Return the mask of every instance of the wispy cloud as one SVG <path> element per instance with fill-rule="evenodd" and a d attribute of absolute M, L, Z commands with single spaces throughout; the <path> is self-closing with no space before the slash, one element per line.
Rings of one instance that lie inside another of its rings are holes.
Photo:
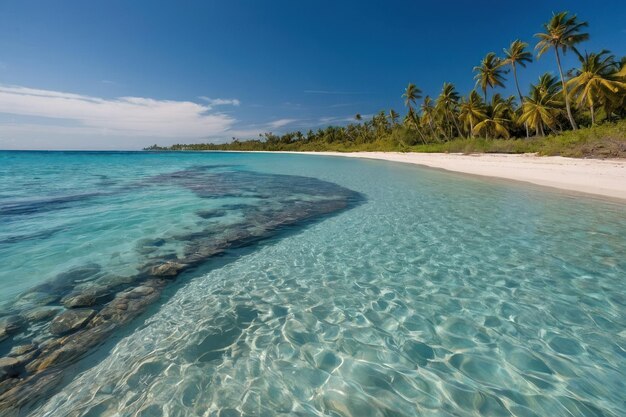
<path fill-rule="evenodd" d="M 257 138 L 261 134 L 267 133 L 271 131 L 279 130 L 288 125 L 303 121 L 299 119 L 279 119 L 272 121 L 263 123 L 246 125 L 247 126 L 240 126 L 227 132 L 228 135 L 241 139 Z"/>
<path fill-rule="evenodd" d="M 199 96 L 198 98 L 208 103 L 209 106 L 216 106 L 227 105 L 238 106 L 242 103 L 237 99 L 229 99 L 215 98 L 211 98 L 204 96 Z"/>
<path fill-rule="evenodd" d="M 340 123 L 355 122 L 355 116 L 343 116 L 341 117 L 323 117 L 317 120 L 317 125 L 327 125 L 331 124 Z M 368 115 L 362 115 L 363 119 L 366 119 L 372 116 Z"/>
<path fill-rule="evenodd" d="M 74 122 L 79 128 L 91 128 L 98 132 L 105 130 L 113 134 L 131 136 L 144 136 L 180 138 L 206 137 L 216 135 L 224 135 L 236 121 L 231 116 L 220 113 L 210 113 L 212 107 L 188 101 L 176 101 L 137 97 L 124 97 L 109 99 L 56 91 L 36 89 L 18 86 L 10 86 L 0 85 L 0 113 L 40 117 Z M 55 125 L 51 119 L 50 125 Z"/>
<path fill-rule="evenodd" d="M 297 119 L 280 119 L 267 123 L 268 127 L 276 129 L 277 128 L 283 127 L 289 124 L 293 123 L 297 121 Z"/>
<path fill-rule="evenodd" d="M 307 94 L 329 95 L 350 95 L 367 94 L 364 92 L 356 92 L 340 91 L 318 90 L 304 90 L 304 93 Z"/>
<path fill-rule="evenodd" d="M 111 80 L 104 79 L 100 81 L 102 84 L 113 85 L 117 84 L 116 82 Z"/>

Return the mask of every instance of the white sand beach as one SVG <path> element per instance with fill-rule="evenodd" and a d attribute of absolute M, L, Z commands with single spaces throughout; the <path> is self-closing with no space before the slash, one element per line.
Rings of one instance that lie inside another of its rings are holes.
<path fill-rule="evenodd" d="M 376 159 L 421 165 L 429 167 L 470 174 L 522 181 L 544 186 L 626 200 L 626 160 L 616 160 L 582 159 L 559 157 L 545 157 L 532 154 L 475 154 L 471 155 L 459 154 L 431 153 L 367 152 L 342 153 L 338 152 L 302 152 L 309 154 Z"/>

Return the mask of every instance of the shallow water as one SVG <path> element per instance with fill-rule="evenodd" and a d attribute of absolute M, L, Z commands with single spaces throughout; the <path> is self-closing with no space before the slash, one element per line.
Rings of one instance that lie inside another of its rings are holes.
<path fill-rule="evenodd" d="M 241 226 L 241 205 L 266 207 L 268 197 L 254 194 L 279 178 L 289 178 L 276 191 L 297 183 L 310 193 L 281 194 L 274 202 L 283 206 L 289 199 L 319 204 L 346 189 L 354 191 L 349 208 L 326 213 L 321 221 L 300 223 L 263 241 L 206 261 L 165 289 L 158 302 L 127 327 L 117 330 L 113 339 L 72 368 L 53 396 L 23 407 L 22 414 L 53 416 L 215 416 L 263 415 L 386 416 L 622 416 L 626 386 L 626 212 L 623 204 L 515 183 L 482 179 L 393 163 L 314 156 L 261 154 L 31 153 L 0 153 L 0 305 L 13 309 L 16 296 L 71 269 L 98 264 L 98 274 L 127 275 L 137 274 L 147 257 L 183 256 L 187 243 L 175 237 L 207 233 L 207 223 Z M 155 180 L 202 167 L 236 179 L 237 190 L 218 189 L 219 198 L 206 198 L 187 182 Z"/>

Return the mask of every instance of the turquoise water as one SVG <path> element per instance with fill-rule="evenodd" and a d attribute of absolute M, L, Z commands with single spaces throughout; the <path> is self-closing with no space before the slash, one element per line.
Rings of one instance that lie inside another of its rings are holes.
<path fill-rule="evenodd" d="M 189 260 L 192 252 L 206 253 L 213 241 L 241 242 L 223 236 L 260 227 L 262 238 L 231 245 L 217 256 L 206 256 L 161 290 L 158 299 L 133 320 L 124 323 L 64 369 L 62 383 L 21 403 L 20 415 L 63 416 L 558 416 L 622 416 L 626 407 L 626 207 L 621 203 L 501 181 L 482 179 L 394 163 L 315 156 L 266 154 L 29 153 L 0 152 L 0 309 L 7 318 L 51 305 L 61 315 L 60 297 L 87 286 L 125 277 L 143 281 L 146 268 L 166 260 Z M 47 321 L 25 326 L 0 342 L 0 355 L 23 342 L 45 345 L 50 341 Z"/>

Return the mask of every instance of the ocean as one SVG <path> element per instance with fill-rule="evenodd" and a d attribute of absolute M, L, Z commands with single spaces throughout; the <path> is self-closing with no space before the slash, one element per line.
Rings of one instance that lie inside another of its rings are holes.
<path fill-rule="evenodd" d="M 395 163 L 322 156 L 258 153 L 59 152 L 0 152 L 0 415 L 71 416 L 622 416 L 626 389 L 626 207 L 622 202 L 519 183 L 471 176 Z"/>

